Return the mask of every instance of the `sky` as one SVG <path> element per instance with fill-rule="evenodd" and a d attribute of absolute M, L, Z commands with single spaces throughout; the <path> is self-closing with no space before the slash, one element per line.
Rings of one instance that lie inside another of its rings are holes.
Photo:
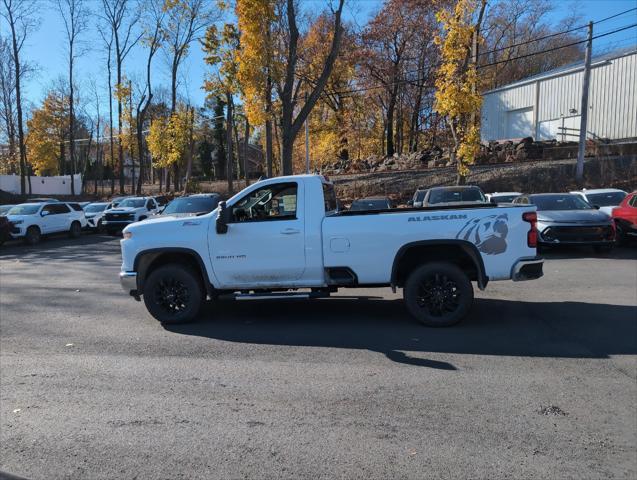
<path fill-rule="evenodd" d="M 50 0 L 35 0 L 41 3 L 40 13 L 41 23 L 39 29 L 30 36 L 24 48 L 23 57 L 36 67 L 36 71 L 25 84 L 25 97 L 31 102 L 39 104 L 55 80 L 67 72 L 66 54 L 62 20 Z M 90 79 L 96 82 L 105 101 L 106 77 L 105 54 L 100 36 L 97 31 L 98 18 L 92 14 L 88 30 L 84 35 L 87 51 L 76 62 L 76 76 L 81 82 L 80 89 L 86 96 Z M 552 15 L 555 23 L 574 12 L 580 15 L 583 23 L 599 20 L 637 6 L 637 0 L 577 0 L 571 1 L 551 0 L 554 7 Z M 180 90 L 193 105 L 202 105 L 206 94 L 200 89 L 207 71 L 199 44 L 193 44 L 181 70 L 180 79 Z M 344 19 L 360 27 L 383 5 L 381 0 L 346 0 Z M 637 44 L 637 28 L 632 28 L 594 41 L 594 52 Z M 135 48 L 125 61 L 124 68 L 128 76 L 134 78 L 141 77 L 145 63 L 145 54 L 142 48 Z M 637 23 L 637 10 L 596 25 L 594 35 Z M 165 56 L 161 52 L 155 57 L 153 71 L 154 85 L 169 85 L 168 66 Z M 326 0 L 306 0 L 305 7 L 311 9 L 320 9 L 326 4 Z M 98 10 L 101 2 L 97 0 L 86 0 L 92 10 Z M 0 22 L 0 34 L 8 34 L 6 24 Z"/>

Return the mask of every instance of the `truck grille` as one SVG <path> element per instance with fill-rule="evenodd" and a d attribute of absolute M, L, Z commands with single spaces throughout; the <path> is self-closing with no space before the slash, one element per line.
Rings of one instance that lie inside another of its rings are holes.
<path fill-rule="evenodd" d="M 542 232 L 542 236 L 549 241 L 558 240 L 561 242 L 583 242 L 606 241 L 613 241 L 613 228 L 609 225 L 607 226 L 570 226 L 548 227 Z"/>
<path fill-rule="evenodd" d="M 105 220 L 108 221 L 130 221 L 134 220 L 134 216 L 133 214 L 125 213 L 108 213 L 106 214 L 105 215 Z"/>

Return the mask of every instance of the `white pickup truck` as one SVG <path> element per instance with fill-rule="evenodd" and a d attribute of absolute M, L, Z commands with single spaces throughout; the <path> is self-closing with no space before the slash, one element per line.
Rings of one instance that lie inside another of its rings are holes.
<path fill-rule="evenodd" d="M 180 323 L 195 319 L 204 300 L 231 297 L 239 300 L 327 296 L 341 287 L 402 287 L 407 308 L 417 320 L 428 326 L 448 326 L 456 323 L 467 315 L 473 300 L 473 280 L 481 290 L 492 280 L 527 280 L 542 277 L 543 260 L 536 256 L 535 206 L 501 206 L 485 203 L 473 205 L 447 205 L 418 209 L 412 208 L 377 211 L 338 211 L 333 184 L 320 175 L 300 175 L 267 179 L 247 187 L 209 214 L 187 218 L 159 218 L 129 225 L 123 231 L 120 280 L 125 291 L 138 300 L 142 297 L 150 314 L 163 323 Z"/>

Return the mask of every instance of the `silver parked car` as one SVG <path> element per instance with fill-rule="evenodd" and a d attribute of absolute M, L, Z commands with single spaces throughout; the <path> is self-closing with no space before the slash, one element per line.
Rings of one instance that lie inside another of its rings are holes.
<path fill-rule="evenodd" d="M 579 196 L 567 193 L 546 193 L 538 194 L 522 195 L 514 200 L 513 204 L 533 204 L 537 206 L 537 218 L 538 244 L 543 247 L 561 245 L 591 245 L 597 252 L 608 251 L 613 247 L 615 239 L 615 230 L 611 219 L 604 213 L 593 207 Z"/>

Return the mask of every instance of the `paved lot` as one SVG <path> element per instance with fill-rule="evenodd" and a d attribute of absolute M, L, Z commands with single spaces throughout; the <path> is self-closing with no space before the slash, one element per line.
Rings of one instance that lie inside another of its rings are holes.
<path fill-rule="evenodd" d="M 116 279 L 120 261 L 118 240 L 103 236 L 85 236 L 79 241 L 51 239 L 36 247 L 10 246 L 0 249 L 0 470 L 32 479 L 71 478 L 314 478 L 637 478 L 637 250 L 622 249 L 601 258 L 586 250 L 549 254 L 543 280 L 526 283 L 494 283 L 478 295 L 470 319 L 457 327 L 442 330 L 421 328 L 408 317 L 399 296 L 387 289 L 346 291 L 337 298 L 308 302 L 227 303 L 210 306 L 197 324 L 164 330 L 140 304 L 122 294 Z"/>

